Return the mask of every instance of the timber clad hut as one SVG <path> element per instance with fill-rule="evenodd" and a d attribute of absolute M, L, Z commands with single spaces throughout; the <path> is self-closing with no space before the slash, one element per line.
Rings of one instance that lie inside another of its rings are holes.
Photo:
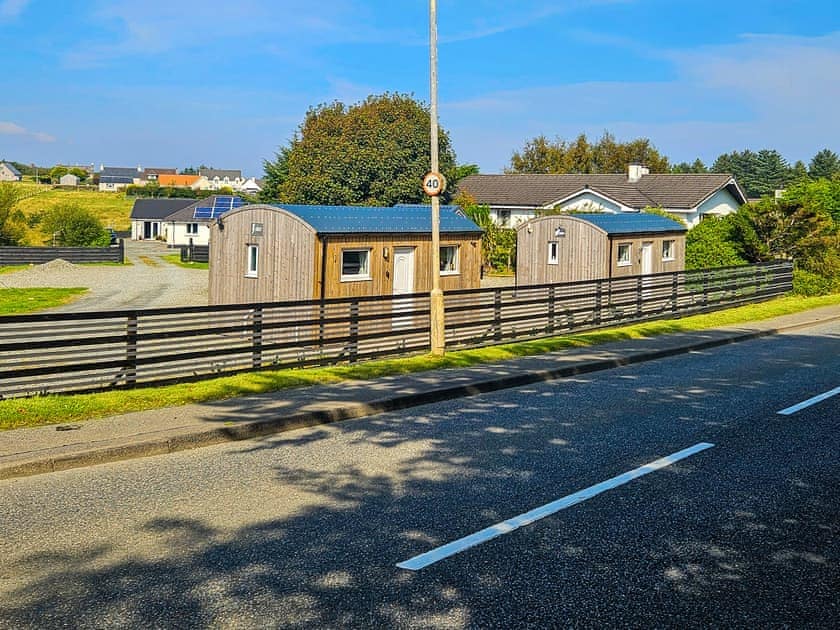
<path fill-rule="evenodd" d="M 618 214 L 594 213 L 549 215 L 527 221 L 517 227 L 517 284 L 524 285 L 557 283 L 641 275 L 684 270 L 686 225 L 655 214 Z"/>
<path fill-rule="evenodd" d="M 431 212 L 429 206 L 368 207 L 342 206 L 270 205 L 254 204 L 226 212 L 210 228 L 209 304 L 236 304 L 419 293 L 431 291 Z M 440 233 L 441 287 L 443 291 L 479 287 L 482 230 L 455 207 L 441 207 Z"/>

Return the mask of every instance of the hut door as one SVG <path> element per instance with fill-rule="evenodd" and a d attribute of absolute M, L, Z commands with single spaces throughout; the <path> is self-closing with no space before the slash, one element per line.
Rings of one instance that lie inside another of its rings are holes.
<path fill-rule="evenodd" d="M 393 295 L 402 295 L 414 293 L 414 247 L 395 247 L 393 254 L 394 265 L 393 276 Z M 393 314 L 412 310 L 414 304 L 412 298 L 394 298 L 393 303 Z M 412 324 L 412 318 L 408 316 L 399 317 L 395 316 L 392 322 L 392 329 L 409 328 Z"/>
<path fill-rule="evenodd" d="M 643 242 L 641 249 L 641 275 L 646 276 L 652 274 L 653 270 L 653 242 Z M 642 300 L 646 301 L 651 299 L 653 291 L 650 287 L 654 279 L 646 278 L 642 278 Z"/>

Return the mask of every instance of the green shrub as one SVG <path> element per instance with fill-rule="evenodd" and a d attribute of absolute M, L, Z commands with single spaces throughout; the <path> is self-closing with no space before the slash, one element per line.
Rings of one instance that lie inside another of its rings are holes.
<path fill-rule="evenodd" d="M 793 275 L 793 292 L 798 295 L 809 297 L 832 294 L 840 291 L 840 279 L 832 279 L 819 274 L 801 269 L 795 269 Z"/>

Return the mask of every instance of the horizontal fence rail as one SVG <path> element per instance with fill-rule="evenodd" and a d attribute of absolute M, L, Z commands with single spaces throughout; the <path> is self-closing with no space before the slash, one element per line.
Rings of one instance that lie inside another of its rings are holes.
<path fill-rule="evenodd" d="M 429 294 L 414 294 L 241 305 L 28 315 L 0 317 L 0 394 L 3 398 L 62 392 L 106 390 L 158 383 L 191 380 L 251 370 L 350 363 L 368 359 L 429 351 Z M 755 265 L 557 284 L 453 291 L 445 295 L 446 346 L 451 349 L 491 345 L 513 340 L 525 340 L 669 317 L 677 317 L 766 300 L 789 292 L 792 287 L 792 264 L 782 261 Z"/>
<path fill-rule="evenodd" d="M 107 262 L 122 263 L 124 259 L 124 243 L 121 239 L 117 245 L 103 248 L 93 247 L 18 247 L 8 246 L 0 247 L 0 266 L 5 266 L 27 264 L 44 264 L 54 260 L 61 259 L 73 263 L 90 263 Z"/>

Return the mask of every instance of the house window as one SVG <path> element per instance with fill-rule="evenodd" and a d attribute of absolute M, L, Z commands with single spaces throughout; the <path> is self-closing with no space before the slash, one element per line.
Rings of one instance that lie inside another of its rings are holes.
<path fill-rule="evenodd" d="M 346 281 L 365 280 L 370 279 L 370 270 L 369 266 L 370 258 L 370 249 L 350 249 L 342 251 L 341 281 Z"/>
<path fill-rule="evenodd" d="M 455 245 L 440 246 L 440 271 L 441 275 L 453 275 L 459 273 L 459 262 L 458 257 L 459 247 Z"/>
<path fill-rule="evenodd" d="M 499 225 L 503 227 L 507 227 L 510 225 L 511 217 L 511 210 L 499 210 L 497 215 L 498 217 L 498 221 Z"/>
<path fill-rule="evenodd" d="M 261 236 L 263 233 L 263 229 L 264 227 L 262 223 L 251 223 L 251 236 Z"/>
<path fill-rule="evenodd" d="M 191 235 L 197 235 L 198 233 L 198 223 L 187 223 L 186 226 L 186 234 Z"/>
<path fill-rule="evenodd" d="M 256 245 L 247 245 L 247 266 L 246 277 L 250 277 L 254 278 L 258 277 L 258 269 L 259 247 Z"/>
<path fill-rule="evenodd" d="M 559 257 L 559 245 L 558 241 L 548 241 L 548 258 L 547 263 L 551 265 L 557 265 Z"/>
<path fill-rule="evenodd" d="M 631 243 L 619 243 L 617 253 L 617 262 L 618 266 L 628 266 L 632 264 L 631 257 Z"/>
<path fill-rule="evenodd" d="M 675 254 L 675 240 L 664 240 L 662 243 L 662 261 L 670 261 L 674 260 Z"/>

